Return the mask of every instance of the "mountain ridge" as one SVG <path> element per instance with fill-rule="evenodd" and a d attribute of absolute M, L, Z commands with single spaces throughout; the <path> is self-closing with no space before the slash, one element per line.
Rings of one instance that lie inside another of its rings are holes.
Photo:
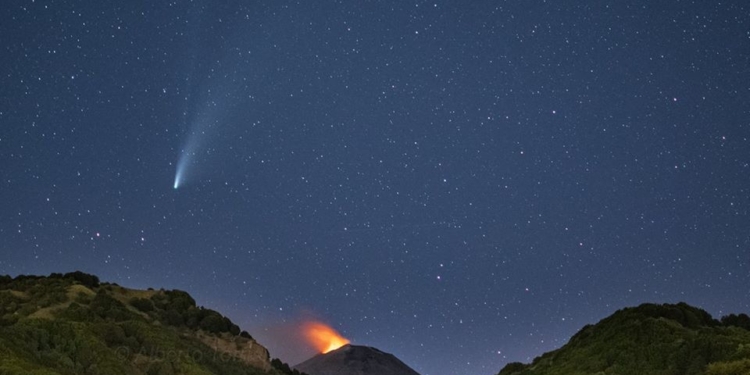
<path fill-rule="evenodd" d="M 99 374 L 170 375 L 174 374 L 283 375 L 298 375 L 311 369 L 303 364 L 316 358 L 332 358 L 340 354 L 351 362 L 360 364 L 349 372 L 313 373 L 309 375 L 419 375 L 394 356 L 371 347 L 348 345 L 324 355 L 319 355 L 292 368 L 277 359 L 271 360 L 267 349 L 217 311 L 198 306 L 189 293 L 178 290 L 137 290 L 99 281 L 98 277 L 80 272 L 45 276 L 0 276 L 0 374 L 68 375 L 79 374 Z M 670 304 L 646 304 L 620 309 L 596 323 L 584 326 L 562 347 L 539 356 L 530 363 L 511 362 L 500 370 L 499 375 L 629 375 L 750 375 L 750 316 L 731 314 L 716 320 L 704 310 L 684 303 Z M 390 367 L 404 371 L 367 372 L 384 363 L 401 363 Z"/>
<path fill-rule="evenodd" d="M 284 369 L 280 361 L 271 362 L 268 350 L 230 320 L 213 310 L 197 306 L 194 299 L 184 291 L 158 289 L 138 290 L 100 282 L 97 276 L 77 271 L 65 274 L 55 273 L 48 276 L 0 276 L 0 374 L 66 375 L 71 374 L 129 374 L 140 375 L 207 374 L 280 375 L 294 373 Z"/>
<path fill-rule="evenodd" d="M 744 314 L 737 315 L 731 314 L 718 321 L 705 311 L 682 302 L 675 304 L 660 304 L 647 303 L 619 310 L 595 324 L 585 326 L 572 336 L 568 343 L 557 349 L 543 354 L 527 364 L 516 362 L 507 364 L 497 375 L 619 374 L 660 375 L 750 375 L 750 318 Z"/>

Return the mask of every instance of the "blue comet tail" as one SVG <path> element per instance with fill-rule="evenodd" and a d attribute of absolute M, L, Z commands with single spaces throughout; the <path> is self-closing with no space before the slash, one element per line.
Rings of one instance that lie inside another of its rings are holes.
<path fill-rule="evenodd" d="M 184 158 L 180 158 L 178 162 L 173 187 L 173 189 L 178 189 L 182 182 L 183 177 L 184 163 Z"/>

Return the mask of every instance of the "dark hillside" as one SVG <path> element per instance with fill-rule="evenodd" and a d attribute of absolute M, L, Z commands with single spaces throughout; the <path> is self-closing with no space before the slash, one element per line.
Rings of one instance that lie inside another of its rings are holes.
<path fill-rule="evenodd" d="M 267 350 L 236 325 L 216 311 L 197 306 L 195 300 L 186 292 L 175 290 L 135 290 L 100 282 L 98 277 L 79 272 L 64 274 L 53 274 L 48 277 L 30 276 L 0 276 L 0 374 L 136 374 L 242 374 L 247 375 L 280 373 L 272 367 Z"/>
<path fill-rule="evenodd" d="M 747 329 L 747 315 L 732 315 L 719 321 L 714 319 L 705 311 L 683 303 L 662 305 L 648 304 L 620 310 L 596 324 L 583 327 L 568 343 L 561 348 L 538 357 L 530 364 L 512 363 L 502 369 L 498 375 L 616 374 L 621 375 L 696 375 L 700 374 L 721 375 L 750 375 L 750 333 Z"/>

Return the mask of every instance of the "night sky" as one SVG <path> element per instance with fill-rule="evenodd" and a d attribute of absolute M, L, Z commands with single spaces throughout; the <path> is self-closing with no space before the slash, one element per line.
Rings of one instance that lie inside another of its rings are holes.
<path fill-rule="evenodd" d="M 579 329 L 624 307 L 646 302 L 688 302 L 718 315 L 750 311 L 750 5 L 744 1 L 302 1 L 29 1 L 3 1 L 0 21 L 0 274 L 43 274 L 81 270 L 127 287 L 182 289 L 191 293 L 201 305 L 221 311 L 269 348 L 273 356 L 295 365 L 315 352 L 294 338 L 296 324 L 312 317 L 332 325 L 353 342 L 391 352 L 424 375 L 494 374 L 508 361 L 526 361 L 564 344 Z"/>

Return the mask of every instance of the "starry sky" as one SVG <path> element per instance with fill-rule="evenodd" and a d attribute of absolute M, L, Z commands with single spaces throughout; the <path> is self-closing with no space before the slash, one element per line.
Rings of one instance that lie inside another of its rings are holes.
<path fill-rule="evenodd" d="M 577 330 L 623 307 L 646 302 L 690 302 L 717 316 L 750 310 L 750 7 L 743 1 L 315 1 L 82 1 L 8 0 L 0 12 L 0 274 L 43 274 L 81 270 L 128 287 L 187 289 L 200 304 L 221 311 L 269 348 L 273 356 L 295 365 L 314 353 L 294 338 L 296 323 L 312 318 L 327 322 L 354 343 L 392 352 L 423 375 L 494 374 L 508 361 L 526 361 L 564 344 Z"/>

